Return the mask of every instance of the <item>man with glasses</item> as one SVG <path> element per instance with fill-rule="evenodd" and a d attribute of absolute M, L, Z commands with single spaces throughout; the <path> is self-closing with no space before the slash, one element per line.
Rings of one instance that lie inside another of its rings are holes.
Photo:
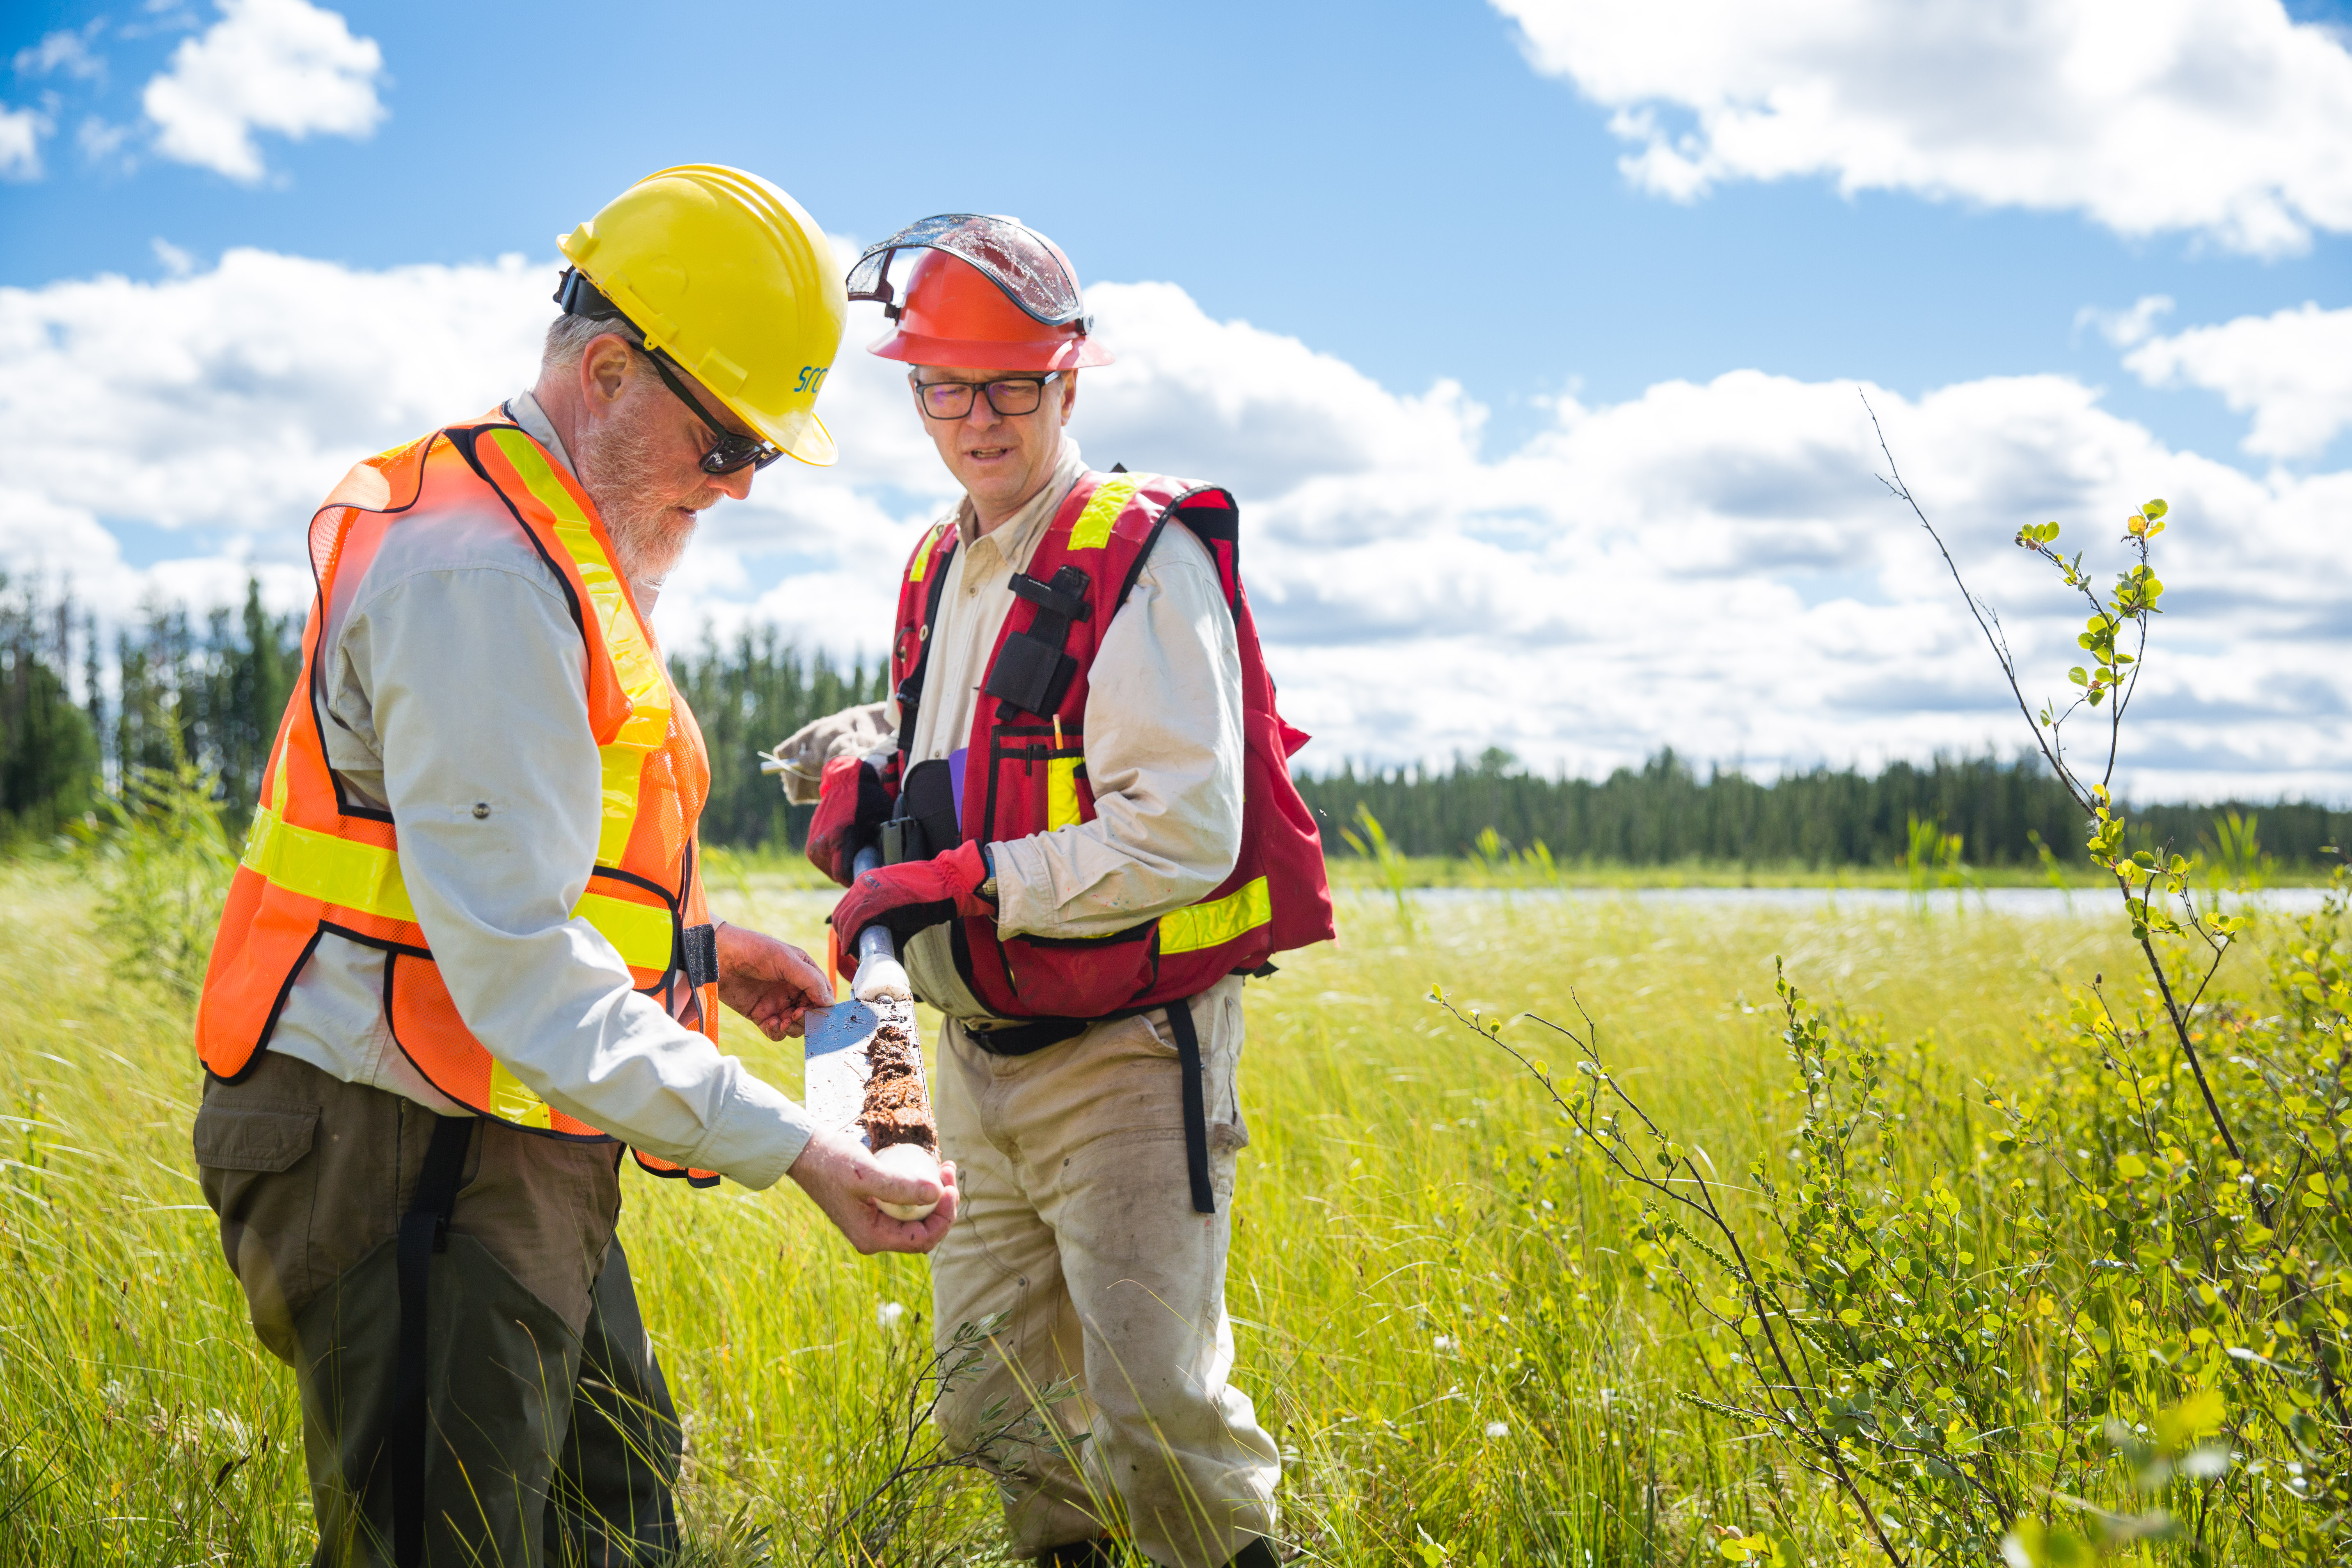
<path fill-rule="evenodd" d="M 959 1444 L 980 1433 L 989 1410 L 1074 1378 L 1081 1397 L 1050 1406 L 1060 1441 L 1000 1455 L 1013 1550 L 1053 1565 L 1120 1563 L 1122 1541 L 1161 1565 L 1271 1564 L 1277 1454 L 1248 1396 L 1227 1381 L 1234 1352 L 1223 1292 L 1236 1152 L 1248 1141 L 1237 1099 L 1242 972 L 1265 964 L 1269 878 L 1244 825 L 1244 687 L 1264 678 L 1245 606 L 1209 542 L 1237 540 L 1224 491 L 1150 475 L 1091 472 L 1068 433 L 1082 367 L 1107 365 L 1066 257 L 1046 238 L 1010 220 L 944 214 L 869 249 L 849 279 L 849 297 L 879 300 L 895 327 L 871 352 L 906 363 L 913 409 L 964 497 L 917 547 L 901 587 L 887 713 L 836 715 L 778 749 L 789 780 L 822 771 L 809 856 L 848 889 L 831 918 L 843 952 L 870 922 L 892 927 L 915 992 L 944 1013 L 937 1097 L 940 1152 L 957 1163 L 962 1217 L 932 1256 L 936 1334 L 1005 1311 L 996 1358 L 944 1398 L 936 1418 Z M 878 838 L 886 865 L 851 879 L 852 856 Z"/>
<path fill-rule="evenodd" d="M 790 1174 L 860 1251 L 928 1251 L 954 1216 L 953 1173 L 910 1181 L 832 1133 L 717 1047 L 721 1001 L 780 1039 L 834 988 L 800 949 L 710 917 L 702 893 L 695 822 L 709 791 L 709 756 L 649 627 L 655 598 L 706 510 L 782 455 L 824 464 L 834 448 L 813 407 L 845 311 L 824 233 L 781 189 L 740 170 L 692 164 L 641 180 L 560 243 L 570 262 L 535 385 L 495 409 L 355 466 L 309 527 L 318 591 L 304 635 L 306 674 L 283 719 L 209 966 L 195 1033 L 208 1079 L 194 1134 L 203 1185 L 262 1343 L 297 1371 L 320 1565 L 667 1562 L 678 1544 L 672 1499 L 682 1435 L 615 1237 L 624 1143 L 655 1173 L 763 1188 Z M 877 1205 L 937 1200 L 929 1222 L 895 1221 Z"/>

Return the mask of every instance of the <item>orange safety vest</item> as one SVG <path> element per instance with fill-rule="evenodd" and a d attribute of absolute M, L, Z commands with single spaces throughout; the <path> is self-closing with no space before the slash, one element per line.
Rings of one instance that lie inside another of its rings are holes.
<path fill-rule="evenodd" d="M 318 591 L 303 634 L 306 679 L 284 711 L 209 963 L 194 1026 L 198 1053 L 210 1074 L 235 1081 L 260 1058 L 297 975 L 322 934 L 331 932 L 384 952 L 383 1013 L 395 1044 L 433 1086 L 459 1105 L 551 1137 L 607 1142 L 607 1134 L 549 1105 L 487 1050 L 462 1020 L 424 937 L 404 885 L 393 816 L 349 795 L 328 765 L 320 728 L 326 627 L 350 603 L 389 531 L 427 518 L 499 530 L 519 523 L 563 585 L 587 651 L 587 702 L 602 765 L 602 809 L 595 863 L 573 914 L 604 936 L 626 961 L 637 990 L 660 1001 L 677 1021 L 718 1040 L 715 944 L 699 875 L 697 826 L 710 778 L 703 739 L 615 565 L 610 539 L 589 497 L 547 452 L 499 413 L 439 431 L 359 464 L 311 521 L 309 543 Z M 708 1186 L 719 1178 L 637 1153 L 644 1167 Z"/>

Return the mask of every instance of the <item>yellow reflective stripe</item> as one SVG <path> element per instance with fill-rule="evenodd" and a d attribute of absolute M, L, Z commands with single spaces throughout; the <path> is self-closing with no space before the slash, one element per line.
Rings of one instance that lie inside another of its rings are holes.
<path fill-rule="evenodd" d="M 416 919 L 394 852 L 289 823 L 266 808 L 257 812 L 240 862 L 286 891 L 388 920 L 415 923 Z M 646 905 L 590 890 L 574 906 L 572 918 L 585 918 L 633 967 L 656 973 L 670 966 L 674 936 L 672 918 L 667 905 Z"/>
<path fill-rule="evenodd" d="M 555 474 L 543 451 L 518 430 L 500 429 L 488 432 L 534 497 L 555 520 L 556 535 L 576 566 L 604 635 L 606 647 L 632 707 L 631 717 L 600 753 L 600 814 L 597 856 L 600 864 L 618 865 L 624 857 L 636 816 L 646 753 L 666 742 L 671 710 L 671 692 L 658 658 L 626 603 L 618 575 L 588 520 Z"/>
<path fill-rule="evenodd" d="M 667 905 L 645 905 L 592 891 L 585 893 L 572 912 L 575 918 L 585 917 L 634 968 L 659 973 L 670 967 L 674 924 Z"/>
<path fill-rule="evenodd" d="M 621 579 L 586 517 L 554 472 L 541 448 L 518 429 L 500 427 L 487 432 L 537 500 L 553 516 L 557 537 L 574 563 L 604 633 L 605 646 L 634 710 L 614 742 L 649 751 L 666 740 L 670 716 L 669 688 L 659 660 L 630 608 Z"/>
<path fill-rule="evenodd" d="M 1260 876 L 1224 898 L 1198 904 L 1161 917 L 1159 925 L 1159 951 L 1162 955 L 1205 950 L 1239 939 L 1248 931 L 1271 921 L 1270 899 L 1267 879 Z"/>
<path fill-rule="evenodd" d="M 512 1074 L 504 1065 L 494 1057 L 490 1058 L 489 1110 L 497 1118 L 513 1123 L 544 1130 L 551 1127 L 552 1110 L 544 1100 Z"/>
<path fill-rule="evenodd" d="M 600 749 L 600 820 L 596 857 L 599 863 L 616 867 L 622 862 L 635 820 L 641 783 L 646 753 L 642 750 L 616 742 Z"/>
<path fill-rule="evenodd" d="M 1073 550 L 1096 549 L 1106 545 L 1114 523 L 1134 497 L 1141 476 L 1134 474 L 1108 475 L 1095 491 L 1071 531 L 1068 547 Z"/>
<path fill-rule="evenodd" d="M 939 545 L 949 525 L 943 522 L 934 526 L 915 556 L 913 563 L 908 573 L 908 581 L 915 584 L 923 581 Z"/>
<path fill-rule="evenodd" d="M 285 822 L 272 810 L 257 811 L 240 862 L 276 886 L 304 897 L 397 921 L 414 922 L 416 917 L 404 888 L 395 856 L 388 850 Z"/>
<path fill-rule="evenodd" d="M 1078 824 L 1082 821 L 1075 778 L 1083 758 L 1048 758 L 1045 831 L 1050 832 Z"/>

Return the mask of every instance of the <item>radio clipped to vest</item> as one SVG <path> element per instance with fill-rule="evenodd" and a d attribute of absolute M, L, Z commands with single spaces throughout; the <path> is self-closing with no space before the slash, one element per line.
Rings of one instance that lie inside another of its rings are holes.
<path fill-rule="evenodd" d="M 1078 669 L 1078 661 L 1066 651 L 1072 625 L 1091 618 L 1088 574 L 1075 565 L 1063 564 L 1048 584 L 1024 574 L 1013 574 L 1008 584 L 1013 595 L 1037 607 L 1028 627 L 1005 637 L 993 660 L 982 689 L 985 694 L 1040 718 L 1056 714 Z"/>
<path fill-rule="evenodd" d="M 956 848 L 961 841 L 958 820 L 953 763 L 949 759 L 934 759 L 910 766 L 903 777 L 895 814 L 881 826 L 879 849 L 884 865 L 927 859 Z"/>

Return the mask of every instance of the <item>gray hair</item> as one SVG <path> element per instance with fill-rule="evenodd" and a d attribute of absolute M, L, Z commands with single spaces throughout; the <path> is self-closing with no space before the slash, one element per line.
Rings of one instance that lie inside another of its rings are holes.
<path fill-rule="evenodd" d="M 568 313 L 553 320 L 546 331 L 542 360 L 542 371 L 568 371 L 577 365 L 589 343 L 602 335 L 619 334 L 639 348 L 643 348 L 643 333 L 624 317 L 593 318 Z"/>

